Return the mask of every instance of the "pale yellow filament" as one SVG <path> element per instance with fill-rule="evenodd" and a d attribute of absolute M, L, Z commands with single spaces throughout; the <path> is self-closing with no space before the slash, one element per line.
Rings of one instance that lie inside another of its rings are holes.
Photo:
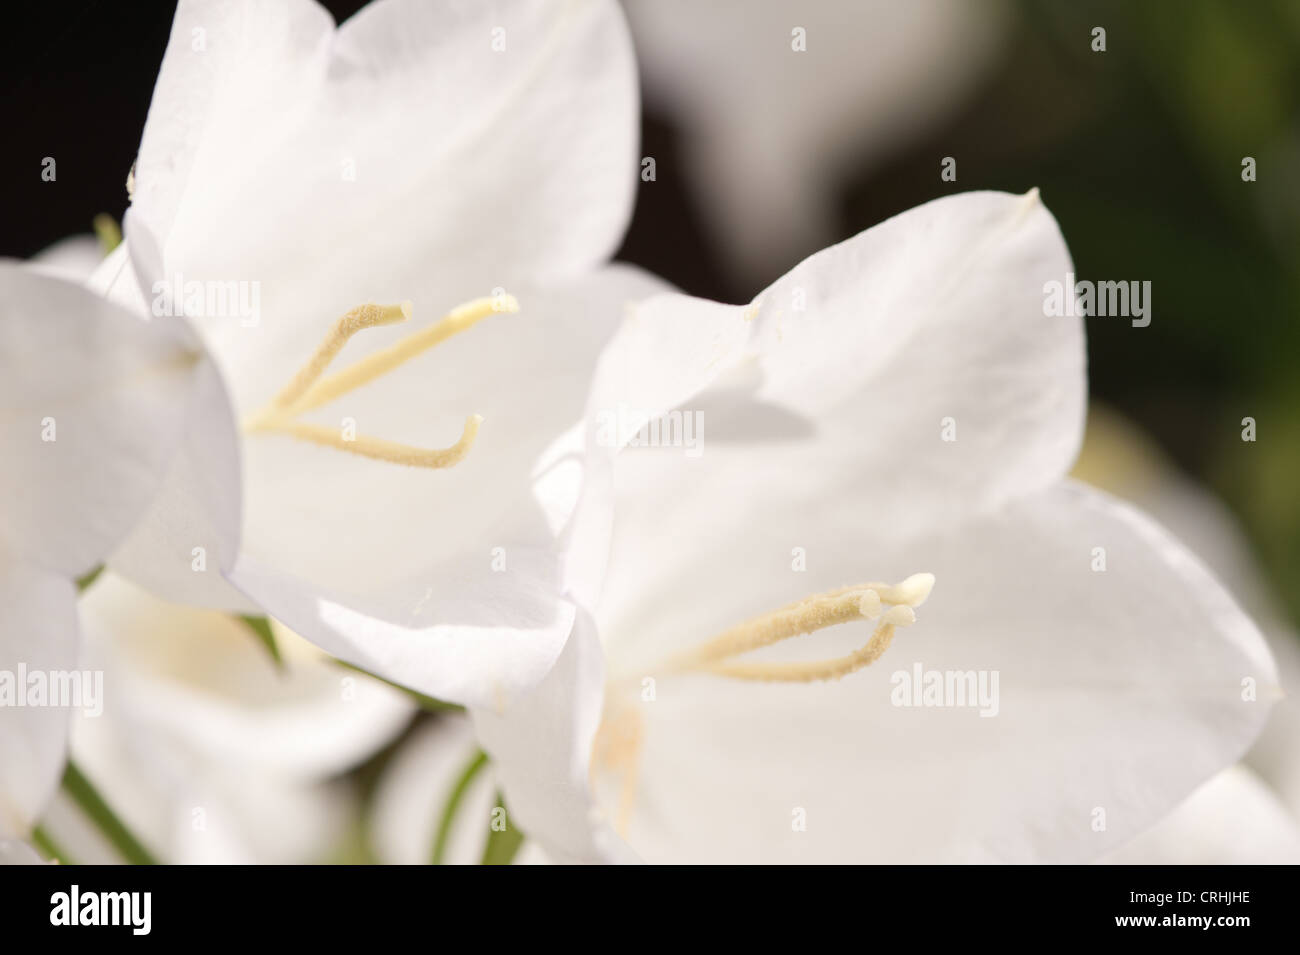
<path fill-rule="evenodd" d="M 864 646 L 845 656 L 821 661 L 780 663 L 717 663 L 700 668 L 715 675 L 751 681 L 786 682 L 810 682 L 836 680 L 872 664 L 888 649 L 898 626 L 905 625 L 916 619 L 910 607 L 893 607 L 885 616 Z"/>
<path fill-rule="evenodd" d="M 518 312 L 518 303 L 511 295 L 499 299 L 487 298 L 477 299 L 459 306 L 434 324 L 405 338 L 391 346 L 359 360 L 342 371 L 316 381 L 307 391 L 290 406 L 290 412 L 296 415 L 320 406 L 390 372 L 397 367 L 451 337 L 472 327 L 484 318 L 496 312 Z"/>
<path fill-rule="evenodd" d="M 353 439 L 345 439 L 337 428 L 288 420 L 268 422 L 260 430 L 281 433 L 324 446 L 395 464 L 433 469 L 449 468 L 464 458 L 474 443 L 482 418 L 472 414 L 466 419 L 461 438 L 453 445 L 443 449 L 426 449 L 359 434 Z"/>
<path fill-rule="evenodd" d="M 897 627 L 910 625 L 915 619 L 914 608 L 926 600 L 934 584 L 933 574 L 916 574 L 896 585 L 878 583 L 862 584 L 817 594 L 731 627 L 715 637 L 667 662 L 668 671 L 693 671 L 750 680 L 781 680 L 795 682 L 837 679 L 871 664 L 887 649 Z M 858 619 L 883 619 L 866 645 L 846 657 L 804 663 L 733 663 L 732 658 L 791 638 Z"/>
<path fill-rule="evenodd" d="M 325 369 L 352 336 L 363 329 L 405 321 L 412 315 L 412 306 L 410 302 L 404 302 L 399 305 L 382 306 L 371 304 L 356 307 L 340 318 L 309 360 L 271 402 L 271 407 L 278 409 L 289 409 L 319 379 Z"/>
<path fill-rule="evenodd" d="M 765 647 L 790 638 L 863 617 L 863 601 L 878 607 L 879 599 L 874 590 L 847 588 L 840 593 L 815 595 L 733 626 L 710 640 L 675 659 L 672 669 L 696 669 L 707 664 Z"/>
<path fill-rule="evenodd" d="M 406 321 L 412 314 L 412 304 L 358 306 L 339 319 L 312 356 L 270 403 L 245 421 L 244 431 L 278 433 L 366 457 L 406 466 L 436 469 L 452 467 L 464 458 L 475 441 L 482 418 L 476 414 L 467 418 L 461 437 L 453 446 L 440 449 L 425 449 L 365 435 L 345 438 L 339 429 L 301 422 L 295 419 L 384 375 L 413 358 L 453 336 L 468 329 L 495 312 L 518 312 L 518 303 L 511 295 L 473 300 L 451 311 L 436 323 L 358 361 L 332 376 L 324 377 L 325 370 L 352 336 L 366 328 Z"/>
<path fill-rule="evenodd" d="M 639 713 L 633 708 L 624 704 L 620 704 L 603 718 L 593 742 L 593 755 L 591 765 L 591 783 L 594 789 L 597 769 L 602 768 L 618 776 L 618 802 L 615 828 L 620 835 L 626 837 L 634 808 L 639 775 L 640 755 L 644 740 L 644 728 Z"/>

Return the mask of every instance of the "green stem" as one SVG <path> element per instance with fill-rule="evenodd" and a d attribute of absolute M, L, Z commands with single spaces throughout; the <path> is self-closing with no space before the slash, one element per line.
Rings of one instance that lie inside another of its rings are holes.
<path fill-rule="evenodd" d="M 506 817 L 505 828 L 499 830 L 492 828 L 489 832 L 480 865 L 510 865 L 523 843 L 524 837 L 522 832 L 510 825 L 502 794 L 499 790 L 496 795 L 496 806 L 502 808 Z"/>
<path fill-rule="evenodd" d="M 32 841 L 48 859 L 56 861 L 64 865 L 75 865 L 76 863 L 58 844 L 43 827 L 37 826 L 32 832 Z"/>
<path fill-rule="evenodd" d="M 269 620 L 266 616 L 238 615 L 238 619 L 248 627 L 268 652 L 276 668 L 280 670 L 284 670 L 284 663 Z"/>
<path fill-rule="evenodd" d="M 64 790 L 97 827 L 110 843 L 115 847 L 128 863 L 143 865 L 158 864 L 152 855 L 117 816 L 91 783 L 82 773 L 73 761 L 69 758 L 62 783 Z"/>
<path fill-rule="evenodd" d="M 481 769 L 487 764 L 488 756 L 484 751 L 478 749 L 454 786 L 444 806 L 431 855 L 431 864 L 440 865 L 443 861 L 453 821 L 462 800 L 470 784 Z"/>

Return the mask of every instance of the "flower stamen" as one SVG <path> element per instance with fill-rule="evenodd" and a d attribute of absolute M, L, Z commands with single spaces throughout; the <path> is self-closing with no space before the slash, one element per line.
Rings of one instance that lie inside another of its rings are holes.
<path fill-rule="evenodd" d="M 352 309 L 339 319 L 312 356 L 270 403 L 270 407 L 282 411 L 291 408 L 318 379 L 352 336 L 363 329 L 406 321 L 412 314 L 413 304 L 407 301 L 399 304 L 382 306 L 371 304 L 362 305 Z"/>
<path fill-rule="evenodd" d="M 837 680 L 873 663 L 889 648 L 897 627 L 909 625 L 915 621 L 915 614 L 910 606 L 895 606 L 885 613 L 866 644 L 861 648 L 845 656 L 820 661 L 785 663 L 717 663 L 701 668 L 714 675 L 744 680 L 772 682 L 811 682 Z"/>
<path fill-rule="evenodd" d="M 270 402 L 244 422 L 243 431 L 277 433 L 370 458 L 406 466 L 439 469 L 454 466 L 464 458 L 474 443 L 482 419 L 478 414 L 467 417 L 460 440 L 445 449 L 426 449 L 365 435 L 343 435 L 339 430 L 294 419 L 378 378 L 496 312 L 517 312 L 519 303 L 509 295 L 472 300 L 458 307 L 427 328 L 420 330 L 328 377 L 323 373 L 352 336 L 363 329 L 402 322 L 411 318 L 413 304 L 381 305 L 369 304 L 355 307 L 338 320 L 310 358 Z"/>
<path fill-rule="evenodd" d="M 874 663 L 888 650 L 897 629 L 916 622 L 915 608 L 927 599 L 936 580 L 930 573 L 912 575 L 898 584 L 866 583 L 815 594 L 737 625 L 698 646 L 667 661 L 659 673 L 701 673 L 747 681 L 801 683 L 837 680 Z M 603 774 L 616 789 L 615 830 L 625 837 L 636 803 L 641 758 L 646 734 L 642 716 L 624 692 L 633 678 L 613 680 L 607 690 L 604 713 L 592 743 L 589 786 L 594 796 Z M 736 662 L 735 657 L 799 636 L 858 619 L 878 621 L 868 641 L 859 649 L 840 657 L 804 662 Z"/>
<path fill-rule="evenodd" d="M 402 364 L 459 333 L 467 330 L 489 315 L 500 312 L 518 312 L 519 305 L 512 295 L 499 298 L 479 298 L 457 307 L 432 325 L 403 339 L 391 346 L 359 360 L 341 371 L 315 382 L 300 398 L 293 402 L 290 411 L 296 415 L 323 405 L 390 372 Z"/>
<path fill-rule="evenodd" d="M 817 594 L 741 623 L 670 661 L 669 670 L 705 672 L 737 679 L 800 682 L 838 679 L 875 662 L 889 646 L 896 629 L 915 622 L 915 608 L 925 601 L 935 582 L 932 574 L 916 574 L 896 585 L 868 583 Z M 779 642 L 857 619 L 881 620 L 865 646 L 844 657 L 804 663 L 735 663 L 733 658 Z"/>
<path fill-rule="evenodd" d="M 451 467 L 458 463 L 467 455 L 475 440 L 482 418 L 478 415 L 471 415 L 466 419 L 461 438 L 454 444 L 444 449 L 426 449 L 365 435 L 359 435 L 347 440 L 335 428 L 289 420 L 272 421 L 261 426 L 258 430 L 284 434 L 316 444 L 399 465 L 435 469 Z"/>
<path fill-rule="evenodd" d="M 644 725 L 639 713 L 626 703 L 610 702 L 593 741 L 589 786 L 595 791 L 599 770 L 607 772 L 617 777 L 618 799 L 614 826 L 620 836 L 626 837 L 634 809 L 639 777 L 640 756 L 644 741 Z"/>

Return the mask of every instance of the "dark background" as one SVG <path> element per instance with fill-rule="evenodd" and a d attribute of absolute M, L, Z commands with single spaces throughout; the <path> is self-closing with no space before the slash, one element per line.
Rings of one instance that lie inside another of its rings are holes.
<path fill-rule="evenodd" d="M 1217 492 L 1243 524 L 1275 594 L 1300 618 L 1300 216 L 1300 0 L 1185 0 L 1062 2 L 1026 0 L 1015 5 L 1010 34 L 996 64 L 943 126 L 900 145 L 884 162 L 836 184 L 841 238 L 945 192 L 989 187 L 1020 192 L 1037 185 L 1068 239 L 1079 277 L 1151 280 L 1155 315 L 1149 328 L 1133 329 L 1124 321 L 1089 320 L 1090 384 L 1093 396 L 1139 424 L 1187 474 Z M 97 212 L 120 218 L 126 206 L 125 178 L 136 150 L 170 26 L 173 3 L 89 0 L 7 15 L 2 55 L 4 144 L 0 151 L 0 255 L 26 257 L 70 234 L 87 232 Z M 731 274 L 680 176 L 661 174 L 651 190 L 642 187 L 632 224 L 618 257 L 644 266 L 696 295 L 745 302 L 793 261 L 757 283 Z M 645 109 L 642 152 L 673 170 L 683 134 L 672 116 Z M 961 184 L 939 182 L 938 157 L 961 156 Z M 1087 36 L 1095 23 L 1108 27 L 1107 55 L 1089 56 Z M 1259 161 L 1258 182 L 1241 182 L 1241 158 L 1250 155 Z M 40 181 L 43 156 L 57 157 L 58 185 Z M 325 2 L 339 21 L 363 5 L 359 2 Z M 1258 441 L 1241 442 L 1241 418 L 1258 420 Z"/>

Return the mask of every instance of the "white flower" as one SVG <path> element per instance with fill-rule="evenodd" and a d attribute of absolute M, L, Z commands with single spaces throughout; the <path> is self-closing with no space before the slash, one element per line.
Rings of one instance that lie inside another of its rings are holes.
<path fill-rule="evenodd" d="M 1300 861 L 1300 827 L 1274 791 L 1256 773 L 1243 764 L 1235 764 L 1213 776 L 1153 826 L 1098 861 L 1113 864 L 1164 865 L 1293 865 Z"/>
<path fill-rule="evenodd" d="M 794 5 L 786 0 L 628 0 L 627 7 L 650 108 L 666 109 L 683 124 L 682 155 L 698 200 L 727 253 L 748 274 L 773 275 L 784 263 L 823 245 L 835 235 L 835 190 L 889 157 L 890 151 L 925 134 L 974 92 L 975 84 L 994 59 L 1006 30 L 1006 6 L 1000 2 L 975 6 L 958 0 L 805 0 Z M 659 157 L 659 177 L 673 174 Z M 940 156 L 935 155 L 933 173 L 938 182 Z"/>
<path fill-rule="evenodd" d="M 476 711 L 474 721 L 521 827 L 558 859 L 626 858 L 628 848 L 647 861 L 1073 861 L 1097 857 L 1143 829 L 1249 746 L 1278 692 L 1273 664 L 1256 628 L 1197 560 L 1143 515 L 1084 485 L 1062 481 L 1080 442 L 1086 396 L 1082 323 L 1043 316 L 1043 283 L 1071 269 L 1056 223 L 1033 194 L 972 193 L 928 203 L 808 259 L 743 308 L 666 295 L 643 302 L 602 359 L 589 410 L 595 416 L 622 402 L 651 416 L 672 409 L 703 412 L 704 453 L 627 446 L 613 461 L 614 523 L 604 540 L 593 520 L 590 571 L 580 586 L 591 606 L 542 688 L 503 715 Z M 597 594 L 602 552 L 608 552 L 608 574 Z"/>
<path fill-rule="evenodd" d="M 219 365 L 240 423 L 214 419 L 193 430 L 158 505 L 112 561 L 113 568 L 171 600 L 219 609 L 268 612 L 331 654 L 437 697 L 489 705 L 539 680 L 556 658 L 571 626 L 574 608 L 563 599 L 563 561 L 554 539 L 577 502 L 582 468 L 557 440 L 579 419 L 596 355 L 616 325 L 623 301 L 661 286 L 632 268 L 591 270 L 615 248 L 627 220 L 635 178 L 636 88 L 630 47 L 621 13 L 611 0 L 583 0 L 558 7 L 520 2 L 458 5 L 379 0 L 337 28 L 314 2 L 180 3 L 134 171 L 134 200 L 124 222 L 128 248 L 102 267 L 94 285 L 145 308 L 190 311 Z"/>
<path fill-rule="evenodd" d="M 39 273 L 79 283 L 87 281 L 104 259 L 103 247 L 99 239 L 92 235 L 78 235 L 67 237 L 43 249 L 27 260 L 27 267 Z"/>
<path fill-rule="evenodd" d="M 145 322 L 71 284 L 8 262 L 0 264 L 0 409 L 0 604 L 5 607 L 0 649 L 0 837 L 26 837 L 57 786 L 63 767 L 74 686 L 70 675 L 78 669 L 80 649 L 75 580 L 101 562 L 151 503 L 189 421 L 203 410 L 204 384 L 216 375 L 193 334 L 179 322 Z"/>
<path fill-rule="evenodd" d="M 372 755 L 406 726 L 414 708 L 406 694 L 337 665 L 296 635 L 277 627 L 276 644 L 284 665 L 278 669 L 252 629 L 230 615 L 164 603 L 112 573 L 104 573 L 82 597 L 79 607 L 87 637 L 87 665 L 104 672 L 106 691 L 101 713 L 76 720 L 72 734 L 72 756 L 131 829 L 169 863 L 279 863 L 319 861 L 355 810 L 351 788 L 334 779 Z M 64 815 L 47 824 L 56 842 L 78 862 L 90 861 L 93 849 Z"/>
<path fill-rule="evenodd" d="M 1084 445 L 1074 468 L 1074 475 L 1129 500 L 1170 528 L 1225 583 L 1258 624 L 1275 658 L 1285 696 L 1272 707 L 1267 725 L 1241 764 L 1227 768 L 1205 783 L 1164 819 L 1106 858 L 1108 862 L 1150 864 L 1275 864 L 1300 862 L 1300 758 L 1296 753 L 1300 714 L 1292 692 L 1300 682 L 1300 647 L 1294 630 L 1262 584 L 1264 578 L 1229 510 L 1206 490 L 1181 475 L 1142 432 L 1115 413 L 1095 404 L 1090 409 Z"/>
<path fill-rule="evenodd" d="M 32 846 L 25 841 L 0 838 L 0 865 L 37 865 L 44 864 L 44 861 Z"/>

